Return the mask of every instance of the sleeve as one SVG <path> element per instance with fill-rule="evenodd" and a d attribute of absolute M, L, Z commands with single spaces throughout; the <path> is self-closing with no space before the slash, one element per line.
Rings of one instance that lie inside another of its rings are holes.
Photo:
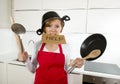
<path fill-rule="evenodd" d="M 32 54 L 31 59 L 29 57 L 26 63 L 26 66 L 30 72 L 35 73 L 38 63 L 37 58 L 37 54 L 40 47 L 40 42 L 39 42 L 35 43 L 35 44 L 33 48 L 35 48 L 32 50 L 34 50 Z"/>
<path fill-rule="evenodd" d="M 64 44 L 66 45 L 63 45 L 63 52 L 65 56 L 65 70 L 68 70 L 69 66 L 68 68 L 68 64 L 70 63 L 70 60 L 72 56 L 71 50 L 69 45 L 68 44 Z"/>

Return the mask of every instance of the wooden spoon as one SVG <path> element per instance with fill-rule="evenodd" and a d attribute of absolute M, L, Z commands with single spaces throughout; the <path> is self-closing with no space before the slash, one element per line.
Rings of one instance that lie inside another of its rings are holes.
<path fill-rule="evenodd" d="M 94 58 L 98 57 L 101 53 L 101 50 L 97 49 L 93 50 L 88 54 L 88 55 L 83 58 L 85 60 L 90 58 Z M 67 73 L 71 73 L 76 67 L 75 64 L 67 71 Z"/>
<path fill-rule="evenodd" d="M 101 50 L 97 49 L 93 50 L 88 54 L 88 55 L 83 58 L 85 60 L 90 58 L 94 58 L 98 57 L 101 53 Z"/>

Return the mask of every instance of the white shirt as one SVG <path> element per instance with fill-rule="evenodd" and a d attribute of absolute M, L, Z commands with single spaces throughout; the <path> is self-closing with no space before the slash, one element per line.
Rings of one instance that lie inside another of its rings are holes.
<path fill-rule="evenodd" d="M 26 65 L 29 70 L 34 73 L 35 72 L 37 67 L 41 65 L 38 65 L 37 56 L 38 51 L 40 50 L 42 42 L 41 44 L 40 40 L 39 42 L 36 42 L 34 46 L 34 52 L 32 54 L 31 61 L 29 58 L 27 61 L 27 65 Z M 70 61 L 71 53 L 70 55 L 71 50 L 70 52 L 70 46 L 69 48 L 68 44 L 61 44 L 62 46 L 63 53 L 65 56 L 65 67 L 64 65 L 66 71 L 68 68 L 68 64 Z M 59 53 L 59 51 L 60 53 L 59 48 L 55 51 L 53 51 Z M 44 51 L 48 51 L 49 52 L 44 46 L 43 52 Z"/>

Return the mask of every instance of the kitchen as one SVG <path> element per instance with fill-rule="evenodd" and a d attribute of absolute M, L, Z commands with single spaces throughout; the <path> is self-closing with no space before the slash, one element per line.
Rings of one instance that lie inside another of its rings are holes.
<path fill-rule="evenodd" d="M 18 62 L 16 61 L 18 52 L 18 48 L 14 34 L 11 30 L 11 27 L 10 16 L 14 16 L 15 22 L 19 23 L 25 26 L 27 32 L 26 33 L 21 35 L 22 40 L 26 51 L 28 51 L 30 55 L 33 52 L 32 47 L 34 44 L 34 42 L 40 39 L 40 37 L 36 35 L 35 31 L 41 26 L 41 17 L 46 11 L 53 10 L 57 11 L 61 16 L 65 15 L 65 14 L 70 16 L 71 20 L 67 22 L 63 31 L 63 34 L 65 34 L 67 42 L 71 45 L 73 53 L 76 56 L 80 56 L 80 47 L 83 41 L 90 35 L 96 33 L 100 33 L 104 35 L 106 37 L 107 41 L 107 46 L 105 51 L 101 57 L 91 62 L 92 61 L 87 61 L 84 66 L 80 69 L 75 69 L 72 74 L 69 75 L 69 84 L 82 84 L 82 80 L 83 80 L 90 83 L 90 82 L 94 84 L 120 84 L 120 72 L 119 74 L 120 67 L 120 63 L 119 58 L 120 60 L 119 46 L 120 40 L 119 35 L 120 37 L 120 31 L 118 30 L 120 26 L 119 21 L 120 23 L 120 5 L 119 0 L 75 0 L 77 1 L 71 0 L 37 0 L 36 2 L 33 0 L 0 0 L 0 36 L 1 39 L 0 44 L 0 75 L 1 73 L 0 80 L 0 84 L 33 84 L 33 78 L 34 74 L 32 74 L 24 67 L 25 63 Z M 102 67 L 103 65 L 106 66 L 110 66 L 105 68 L 110 68 L 111 70 L 103 72 L 103 69 L 100 68 L 97 72 L 94 70 L 97 70 L 95 66 L 99 66 L 98 65 Z M 91 68 L 90 64 L 95 65 L 93 71 Z M 72 60 L 75 57 L 71 57 Z M 114 72 L 112 72 L 112 68 Z"/>

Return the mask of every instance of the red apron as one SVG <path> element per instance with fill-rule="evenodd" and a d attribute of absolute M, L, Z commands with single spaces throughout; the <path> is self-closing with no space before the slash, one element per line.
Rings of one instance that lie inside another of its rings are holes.
<path fill-rule="evenodd" d="M 45 45 L 46 44 L 42 44 L 40 51 L 38 53 L 37 59 L 40 66 L 36 69 L 36 72 L 34 84 L 68 84 L 67 75 L 66 71 L 64 70 L 65 58 L 64 54 L 63 54 L 61 45 L 59 45 L 59 47 L 60 53 L 49 52 L 43 51 L 43 49 Z"/>

